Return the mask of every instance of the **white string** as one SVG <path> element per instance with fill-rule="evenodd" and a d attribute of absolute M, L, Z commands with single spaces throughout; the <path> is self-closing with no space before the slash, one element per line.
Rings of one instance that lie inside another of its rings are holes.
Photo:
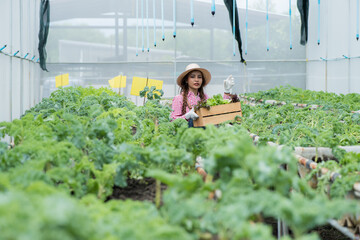
<path fill-rule="evenodd" d="M 149 52 L 149 7 L 148 0 L 146 0 L 146 11 L 147 27 L 147 52 Z"/>
<path fill-rule="evenodd" d="M 266 0 L 266 37 L 267 47 L 267 51 L 269 51 L 269 15 L 268 8 L 269 4 L 268 0 Z"/>
<path fill-rule="evenodd" d="M 194 23 L 194 13 L 193 4 L 193 0 L 190 0 L 190 4 L 191 18 L 191 24 L 193 27 Z"/>
<path fill-rule="evenodd" d="M 176 35 L 176 0 L 173 0 L 173 36 L 175 39 Z"/>
<path fill-rule="evenodd" d="M 164 5 L 163 0 L 161 0 L 161 7 L 162 21 L 162 39 L 164 42 L 165 38 L 164 25 Z"/>
<path fill-rule="evenodd" d="M 141 9 L 142 25 L 142 52 L 144 52 L 144 0 L 141 0 Z"/>
<path fill-rule="evenodd" d="M 138 2 L 139 0 L 136 0 L 136 56 L 138 56 L 138 6 L 139 8 L 138 4 L 140 2 Z"/>
<path fill-rule="evenodd" d="M 153 0 L 153 11 L 154 27 L 154 45 L 156 48 L 156 0 Z"/>
<path fill-rule="evenodd" d="M 245 39 L 245 55 L 247 55 L 247 51 L 248 37 L 248 0 L 246 0 L 246 24 Z"/>
<path fill-rule="evenodd" d="M 233 56 L 235 56 L 235 6 L 236 0 L 233 0 Z"/>

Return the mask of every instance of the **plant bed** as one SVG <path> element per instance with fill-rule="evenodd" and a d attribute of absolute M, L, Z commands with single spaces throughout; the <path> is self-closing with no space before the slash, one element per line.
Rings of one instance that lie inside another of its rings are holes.
<path fill-rule="evenodd" d="M 113 195 L 109 196 L 107 200 L 115 199 L 119 199 L 124 200 L 129 199 L 141 201 L 148 201 L 155 202 L 156 190 L 156 180 L 152 178 L 146 178 L 142 179 L 128 179 L 127 182 L 127 186 L 123 188 L 114 186 L 113 189 Z M 162 192 L 168 188 L 165 184 L 161 184 L 161 190 Z"/>
<path fill-rule="evenodd" d="M 340 232 L 340 231 L 329 224 L 324 225 L 316 227 L 316 228 L 309 230 L 308 234 L 309 233 L 317 233 L 319 237 L 319 239 L 324 240 L 348 240 L 352 239 Z M 270 217 L 266 217 L 265 219 L 264 217 L 264 223 L 269 226 L 270 226 L 272 230 L 272 234 L 274 237 L 278 237 L 278 220 L 274 218 Z M 288 231 L 287 235 L 293 238 L 294 237 L 292 231 L 288 227 Z"/>
<path fill-rule="evenodd" d="M 195 112 L 200 117 L 195 121 L 194 122 L 194 126 L 197 127 L 205 126 L 209 124 L 218 124 L 226 121 L 233 120 L 234 120 L 236 116 L 238 116 L 242 117 L 241 105 L 239 101 L 234 103 L 225 104 L 221 105 L 213 106 L 208 109 L 204 108 L 201 108 Z"/>
<path fill-rule="evenodd" d="M 319 236 L 321 240 L 348 240 L 352 239 L 346 236 L 336 229 L 330 225 L 328 225 L 330 224 L 314 228 L 311 232 L 316 232 Z"/>

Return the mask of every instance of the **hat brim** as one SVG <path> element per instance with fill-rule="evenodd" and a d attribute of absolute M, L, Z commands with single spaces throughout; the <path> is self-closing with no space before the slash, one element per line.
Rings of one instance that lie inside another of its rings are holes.
<path fill-rule="evenodd" d="M 196 70 L 202 72 L 204 78 L 204 82 L 203 86 L 206 86 L 211 80 L 211 75 L 209 71 L 203 68 L 193 68 L 188 70 L 187 70 L 183 72 L 183 73 L 178 76 L 177 80 L 177 84 L 180 86 L 181 86 L 181 82 L 183 79 L 189 72 L 196 71 Z"/>

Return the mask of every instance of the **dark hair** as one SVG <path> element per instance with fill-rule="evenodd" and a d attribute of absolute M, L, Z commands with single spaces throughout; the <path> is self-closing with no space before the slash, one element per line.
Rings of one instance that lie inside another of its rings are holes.
<path fill-rule="evenodd" d="M 183 96 L 182 114 L 183 116 L 186 112 L 186 108 L 188 105 L 187 97 L 189 90 L 188 82 L 187 82 L 189 75 L 194 71 L 192 71 L 190 72 L 184 76 L 180 83 L 180 92 Z M 204 76 L 202 72 L 200 71 L 203 79 L 202 83 L 198 91 L 201 101 L 204 101 L 205 99 L 205 95 L 203 87 L 205 82 Z M 190 109 L 190 106 L 189 107 Z"/>

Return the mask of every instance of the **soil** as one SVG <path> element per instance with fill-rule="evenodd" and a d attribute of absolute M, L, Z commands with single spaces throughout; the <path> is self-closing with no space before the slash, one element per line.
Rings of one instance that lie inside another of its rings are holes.
<path fill-rule="evenodd" d="M 107 200 L 115 199 L 119 199 L 124 200 L 129 199 L 141 201 L 146 201 L 155 202 L 156 188 L 156 180 L 152 178 L 145 178 L 143 179 L 128 179 L 127 182 L 127 187 L 121 188 L 123 187 L 118 187 L 114 186 L 113 189 L 113 193 Z M 166 191 L 167 186 L 163 184 L 161 186 L 162 193 L 165 189 Z"/>
<path fill-rule="evenodd" d="M 334 228 L 330 225 L 326 225 L 314 229 L 313 231 L 316 231 L 321 239 L 324 240 L 351 240 L 351 239 L 344 235 L 336 229 Z"/>
<path fill-rule="evenodd" d="M 313 229 L 308 233 L 313 232 L 314 232 L 318 234 L 320 239 L 323 240 L 351 240 L 351 239 L 341 233 L 341 232 L 334 228 L 330 225 L 325 225 Z M 270 225 L 272 228 L 272 234 L 276 239 L 277 237 L 277 220 L 273 218 L 265 218 L 264 221 L 266 225 Z M 289 236 L 293 237 L 291 230 L 290 228 L 289 231 Z"/>
<path fill-rule="evenodd" d="M 141 180 L 135 179 L 128 179 L 127 182 L 128 186 L 123 188 L 114 186 L 113 189 L 113 193 L 107 200 L 115 199 L 119 199 L 124 200 L 129 199 L 141 201 L 146 201 L 155 202 L 156 188 L 156 180 L 152 178 L 146 178 Z M 324 225 L 326 226 L 317 227 L 309 232 L 316 232 L 319 236 L 321 240 L 351 240 L 330 225 Z M 277 238 L 277 220 L 273 218 L 265 218 L 264 223 L 272 227 L 272 233 L 275 238 Z M 166 185 L 162 184 L 161 187 L 162 192 L 167 189 Z M 211 240 L 212 239 L 217 239 L 217 236 L 212 236 Z M 292 235 L 290 228 L 289 230 L 289 235 Z"/>

